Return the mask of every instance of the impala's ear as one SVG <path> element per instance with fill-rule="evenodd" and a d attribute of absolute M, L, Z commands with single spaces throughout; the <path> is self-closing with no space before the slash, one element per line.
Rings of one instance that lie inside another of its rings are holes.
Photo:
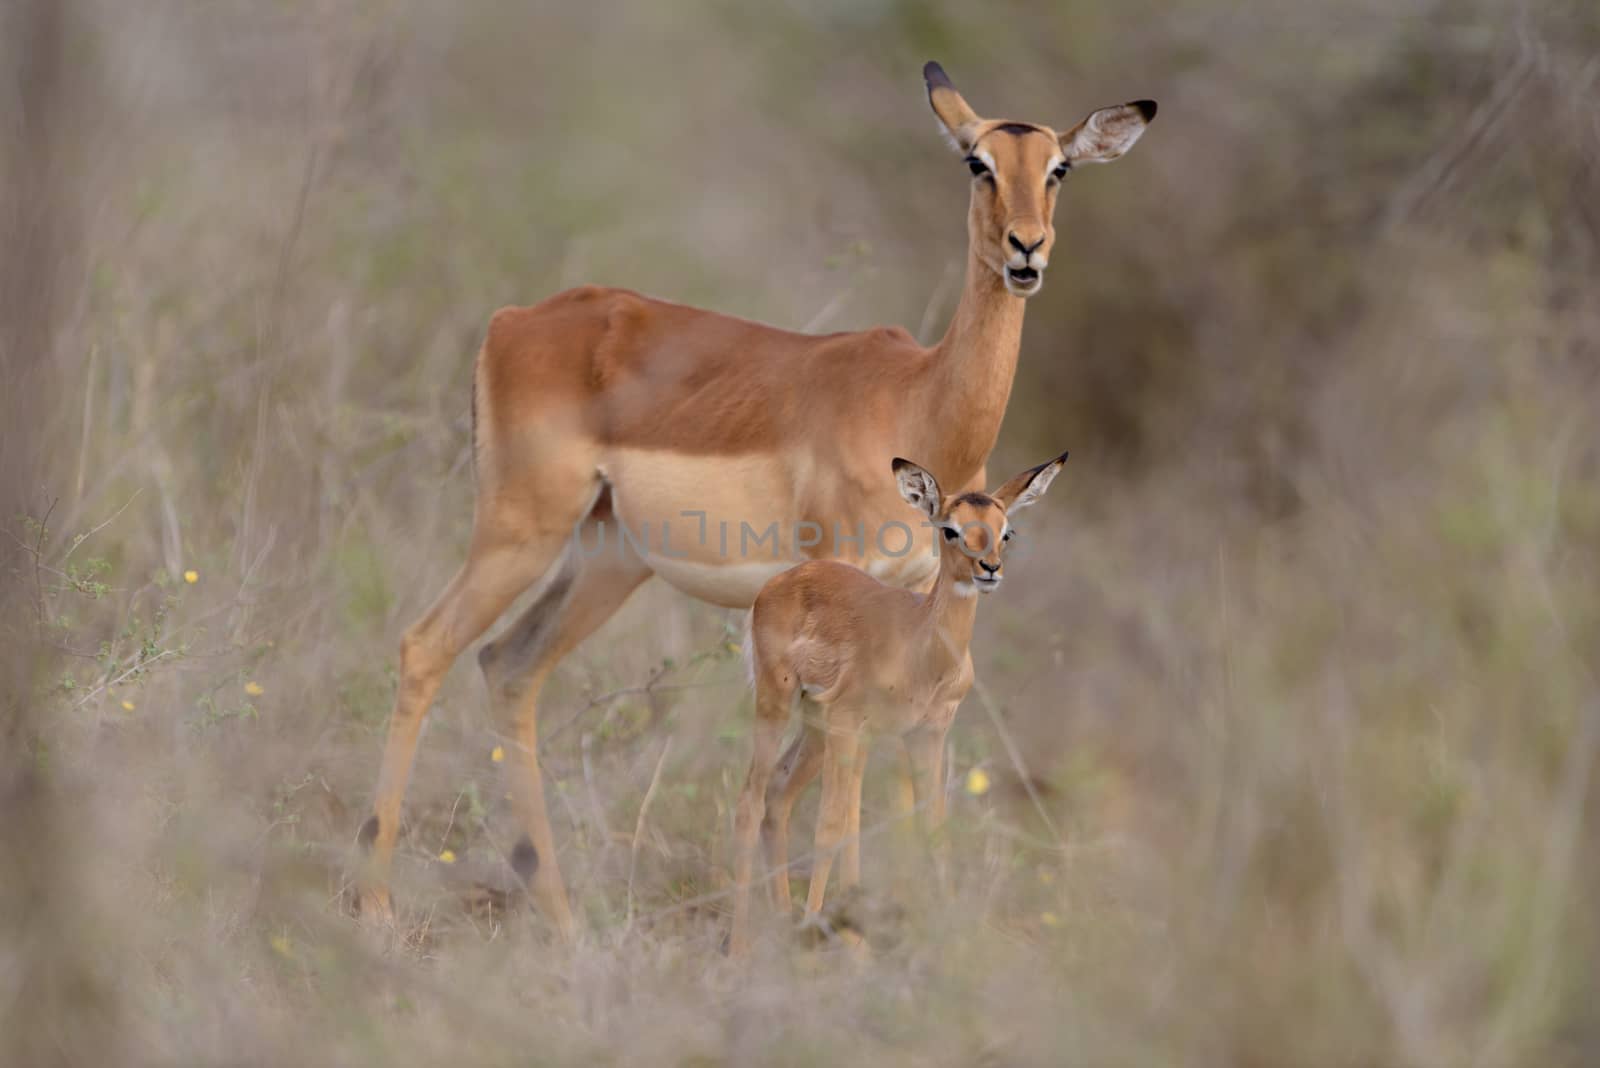
<path fill-rule="evenodd" d="M 976 140 L 977 129 L 982 121 L 957 91 L 939 63 L 930 60 L 925 66 L 923 72 L 930 103 L 946 134 L 955 148 L 962 153 L 969 152 Z"/>
<path fill-rule="evenodd" d="M 1016 476 L 995 491 L 991 495 L 1001 503 L 1008 515 L 1012 514 L 1035 503 L 1046 491 L 1069 455 L 1065 452 L 1058 457 L 1046 463 L 1029 469 Z"/>
<path fill-rule="evenodd" d="M 1155 100 L 1141 100 L 1094 111 L 1075 127 L 1060 136 L 1060 148 L 1070 164 L 1110 162 L 1126 153 L 1138 140 L 1157 112 Z"/>
<path fill-rule="evenodd" d="M 921 511 L 930 519 L 936 519 L 940 513 L 941 501 L 941 492 L 933 475 L 916 464 L 900 458 L 894 458 L 892 465 L 900 493 L 907 502 Z"/>

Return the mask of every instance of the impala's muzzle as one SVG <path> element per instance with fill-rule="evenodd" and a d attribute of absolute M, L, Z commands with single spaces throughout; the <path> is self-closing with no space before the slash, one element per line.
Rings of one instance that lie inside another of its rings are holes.
<path fill-rule="evenodd" d="M 1042 275 L 1048 261 L 1041 251 L 1046 239 L 1042 235 L 1030 240 L 1022 237 L 1014 230 L 1006 235 L 1010 254 L 1007 260 L 1005 271 L 1005 285 L 1012 295 L 1025 298 L 1037 293 L 1042 285 Z"/>
<path fill-rule="evenodd" d="M 1040 270 L 1030 266 L 1014 267 L 1008 265 L 1005 274 L 1006 289 L 1015 296 L 1026 297 L 1034 295 L 1042 287 L 1042 274 Z"/>

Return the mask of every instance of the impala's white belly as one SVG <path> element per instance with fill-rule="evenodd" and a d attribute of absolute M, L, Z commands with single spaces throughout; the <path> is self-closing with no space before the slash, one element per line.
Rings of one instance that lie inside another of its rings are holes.
<path fill-rule="evenodd" d="M 611 484 L 614 520 L 607 524 L 602 551 L 635 551 L 657 575 L 689 595 L 728 607 L 748 607 L 767 580 L 796 563 L 811 558 L 842 559 L 895 586 L 920 586 L 930 581 L 937 569 L 931 530 L 922 525 L 921 516 L 901 499 L 890 474 L 885 472 L 883 493 L 862 500 L 823 480 L 836 475 L 820 470 L 806 455 L 749 454 L 737 456 L 703 456 L 648 450 L 618 449 L 607 457 L 604 472 Z M 829 509 L 817 506 L 817 501 L 841 502 Z"/>
<path fill-rule="evenodd" d="M 652 555 L 645 559 L 654 573 L 679 590 L 701 600 L 731 608 L 747 608 L 751 606 L 760 590 L 771 578 L 794 565 L 794 561 L 705 564 Z"/>

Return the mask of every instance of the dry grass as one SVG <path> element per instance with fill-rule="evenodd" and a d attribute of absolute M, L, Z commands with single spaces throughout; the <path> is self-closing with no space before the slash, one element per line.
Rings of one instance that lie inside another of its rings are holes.
<path fill-rule="evenodd" d="M 70 1061 L 87 1013 L 115 1017 L 116 1063 L 1580 1064 L 1595 1061 L 1600 717 L 1600 126 L 1593 107 L 1600 23 L 1583 3 L 1205 6 L 868 4 L 532 10 L 510 4 L 118 4 L 78 0 L 66 42 L 73 76 L 53 152 L 71 181 L 48 355 L 57 390 L 38 394 L 21 508 L 49 529 L 7 515 L 8 640 L 32 656 L 33 723 L 6 744 L 52 786 L 62 820 L 59 939 L 84 945 L 95 998 L 62 997 L 3 1027 Z M 563 868 L 589 933 L 568 951 L 527 908 L 473 908 L 471 887 L 501 880 L 511 823 L 480 683 L 464 657 L 433 710 L 411 784 L 397 868 L 398 934 L 367 933 L 347 914 L 346 881 L 393 694 L 396 639 L 460 562 L 470 518 L 467 370 L 488 312 L 585 280 L 621 284 L 794 327 L 943 326 L 963 254 L 964 172 L 935 137 L 916 72 L 938 55 L 977 107 L 1056 123 L 1110 100 L 1157 96 L 1162 117 L 1128 160 L 1072 179 L 1046 292 L 1033 302 L 998 469 L 1070 446 L 1074 464 L 1028 523 L 1006 594 L 985 604 L 974 649 L 990 708 L 972 697 L 954 733 L 953 896 L 927 893 L 918 852 L 894 827 L 888 774 L 868 780 L 867 893 L 844 910 L 865 944 L 822 943 L 772 924 L 748 968 L 724 960 L 729 825 L 748 749 L 749 704 L 729 641 L 741 620 L 652 585 L 558 671 L 546 695 L 545 753 Z M 50 952 L 39 937 L 0 948 L 0 998 L 16 1007 Z M 1017 739 L 1039 806 L 995 730 L 991 710 Z M 39 905 L 4 899 L 19 932 L 43 921 Z M 995 783 L 979 797 L 958 788 L 973 767 Z"/>

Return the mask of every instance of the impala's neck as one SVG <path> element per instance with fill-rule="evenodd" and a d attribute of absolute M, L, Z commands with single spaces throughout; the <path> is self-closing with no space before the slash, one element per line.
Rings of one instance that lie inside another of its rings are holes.
<path fill-rule="evenodd" d="M 942 674 L 959 663 L 968 650 L 974 626 L 978 591 L 972 584 L 971 569 L 958 549 L 941 546 L 940 570 L 934 586 L 924 598 L 923 605 L 927 657 L 934 672 Z"/>
<path fill-rule="evenodd" d="M 930 418 L 922 425 L 926 438 L 919 445 L 936 477 L 945 484 L 963 488 L 984 464 L 995 443 L 1010 394 L 1018 360 L 1025 300 L 1009 294 L 999 276 L 970 251 L 963 294 L 946 334 L 935 347 L 927 383 Z"/>

